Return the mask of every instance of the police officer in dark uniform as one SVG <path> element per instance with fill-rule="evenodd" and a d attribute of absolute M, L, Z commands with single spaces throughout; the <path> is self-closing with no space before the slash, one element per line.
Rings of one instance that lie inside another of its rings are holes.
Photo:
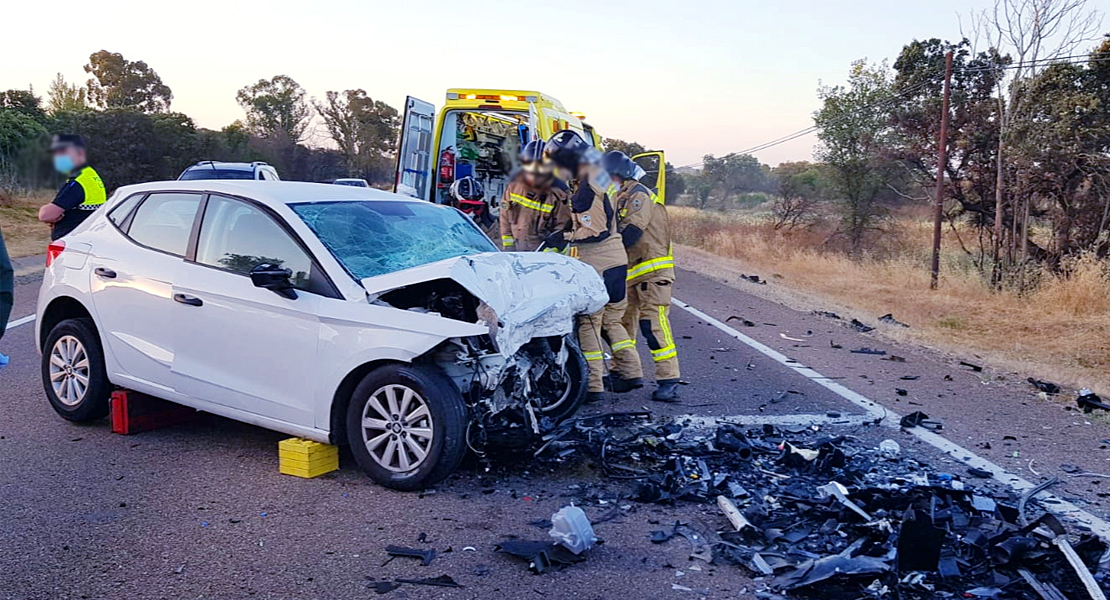
<path fill-rule="evenodd" d="M 99 175 L 87 162 L 85 140 L 79 135 L 63 134 L 54 136 L 50 149 L 55 169 L 68 178 L 52 202 L 41 207 L 38 214 L 39 220 L 52 226 L 51 240 L 56 240 L 71 232 L 105 202 L 107 197 L 104 185 Z"/>

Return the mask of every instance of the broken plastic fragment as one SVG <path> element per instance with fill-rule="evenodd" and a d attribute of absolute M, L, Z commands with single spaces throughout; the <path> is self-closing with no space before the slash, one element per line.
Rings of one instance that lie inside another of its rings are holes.
<path fill-rule="evenodd" d="M 851 510 L 859 515 L 867 521 L 871 521 L 872 517 L 858 505 L 852 501 L 847 497 L 848 491 L 843 485 L 834 481 L 822 486 L 817 487 L 820 497 L 825 498 L 832 497 Z"/>
<path fill-rule="evenodd" d="M 730 499 L 722 495 L 717 497 L 717 504 L 736 531 L 741 531 L 747 527 L 753 527 L 748 520 L 740 511 L 734 502 Z"/>
<path fill-rule="evenodd" d="M 423 566 L 427 566 L 434 560 L 436 553 L 434 549 L 424 550 L 410 548 L 392 545 L 386 547 L 387 554 L 391 557 L 404 557 L 417 558 L 421 560 Z"/>
<path fill-rule="evenodd" d="M 562 508 L 551 517 L 552 527 L 549 534 L 556 542 L 576 555 L 592 548 L 597 540 L 589 520 L 582 509 L 573 505 Z"/>

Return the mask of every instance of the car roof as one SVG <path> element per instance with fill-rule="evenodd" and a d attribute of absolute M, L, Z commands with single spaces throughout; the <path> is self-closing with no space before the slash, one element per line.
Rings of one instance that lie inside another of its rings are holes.
<path fill-rule="evenodd" d="M 409 201 L 420 202 L 424 201 L 373 188 L 367 188 L 318 183 L 281 181 L 228 180 L 173 180 L 132 185 L 119 188 L 118 193 L 121 197 L 139 193 L 161 191 L 206 192 L 245 197 L 272 206 L 310 202 L 348 201 L 355 200 Z"/>
<path fill-rule="evenodd" d="M 212 161 L 201 161 L 186 168 L 186 170 L 197 169 L 209 169 L 214 168 L 234 170 L 253 170 L 260 167 L 271 167 L 267 163 L 261 162 L 234 162 Z"/>

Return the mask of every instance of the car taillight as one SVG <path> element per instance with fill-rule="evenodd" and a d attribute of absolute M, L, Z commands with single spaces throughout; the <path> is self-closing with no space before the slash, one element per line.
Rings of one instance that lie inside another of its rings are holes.
<path fill-rule="evenodd" d="M 55 259 L 65 250 L 65 242 L 61 240 L 52 242 L 48 245 L 46 257 L 46 266 L 50 267 Z"/>

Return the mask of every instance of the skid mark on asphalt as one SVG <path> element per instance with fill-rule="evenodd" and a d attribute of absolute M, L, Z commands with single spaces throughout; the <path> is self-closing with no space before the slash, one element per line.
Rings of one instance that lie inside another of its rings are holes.
<path fill-rule="evenodd" d="M 672 299 L 674 305 L 804 377 L 828 389 L 864 410 L 873 418 L 883 417 L 883 426 L 898 429 L 901 416 L 862 395 L 839 384 L 756 340 L 745 335 L 719 320 L 678 299 Z M 950 457 L 968 466 L 990 472 L 994 479 L 1021 493 L 1033 488 L 1034 484 L 1006 470 L 1002 467 L 930 431 L 915 427 L 906 431 L 939 450 Z M 1110 523 L 1053 494 L 1042 492 L 1036 496 L 1048 511 L 1088 529 L 1103 538 L 1110 538 Z"/>
<path fill-rule="evenodd" d="M 5 331 L 10 330 L 25 324 L 32 322 L 36 319 L 36 315 L 28 315 L 28 316 L 18 319 L 9 322 L 6 327 Z"/>

